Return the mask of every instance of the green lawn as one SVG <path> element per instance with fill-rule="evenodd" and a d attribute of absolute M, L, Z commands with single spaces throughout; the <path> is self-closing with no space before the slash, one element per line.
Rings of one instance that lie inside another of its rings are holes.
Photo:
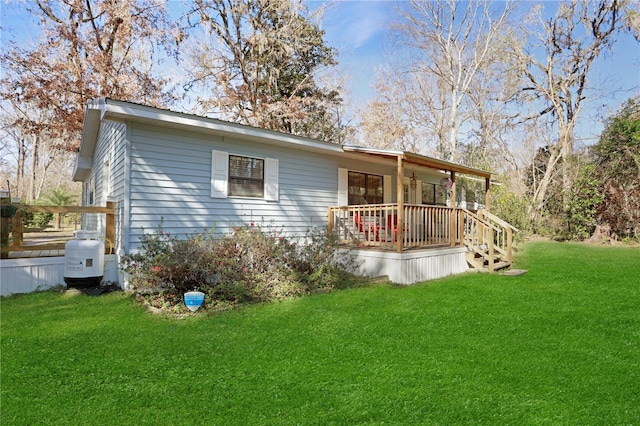
<path fill-rule="evenodd" d="M 408 287 L 383 285 L 342 291 L 182 320 L 169 319 L 147 313 L 126 295 L 72 296 L 49 292 L 1 300 L 1 425 L 63 424 L 97 425 L 144 424 L 244 425 L 473 424 L 623 425 L 640 424 L 640 248 L 594 248 L 579 244 L 528 243 L 516 259 L 516 267 L 528 269 L 528 274 L 515 277 L 472 273 Z"/>

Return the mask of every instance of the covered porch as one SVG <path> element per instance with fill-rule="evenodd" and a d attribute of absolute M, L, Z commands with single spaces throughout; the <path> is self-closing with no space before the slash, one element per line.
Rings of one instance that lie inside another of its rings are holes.
<path fill-rule="evenodd" d="M 513 233 L 516 229 L 484 209 L 473 212 L 463 208 L 417 205 L 400 206 L 396 204 L 330 207 L 328 212 L 329 233 L 336 236 L 340 243 L 359 248 L 367 247 L 387 251 L 401 253 L 411 250 L 424 249 L 440 249 L 462 247 L 471 255 L 465 256 L 472 267 L 480 268 L 485 267 L 489 272 L 510 266 L 512 262 L 513 252 Z"/>
<path fill-rule="evenodd" d="M 350 197 L 338 197 L 344 205 L 328 207 L 328 231 L 337 238 L 340 243 L 359 253 L 386 253 L 383 258 L 390 258 L 390 252 L 401 258 L 416 258 L 418 252 L 422 252 L 422 257 L 434 256 L 434 250 L 454 255 L 456 259 L 450 273 L 456 273 L 467 267 L 481 269 L 491 272 L 511 266 L 513 258 L 513 233 L 518 230 L 489 212 L 491 176 L 488 172 L 411 153 L 355 147 L 348 147 L 354 154 L 395 161 L 396 167 L 395 191 L 389 191 L 389 185 L 381 190 L 393 194 L 384 196 L 385 200 L 392 198 L 391 202 L 370 204 L 366 202 L 354 203 L 350 193 L 360 190 L 350 182 L 347 188 Z M 425 198 L 416 196 L 417 184 L 416 174 L 426 171 L 443 177 L 438 184 L 438 190 L 446 194 L 439 205 L 424 203 Z M 473 203 L 474 209 L 468 208 L 470 203 L 462 202 L 456 196 L 457 177 L 462 174 L 469 175 L 477 182 L 482 182 L 484 186 L 483 203 Z M 461 258 L 464 268 L 459 265 Z"/>

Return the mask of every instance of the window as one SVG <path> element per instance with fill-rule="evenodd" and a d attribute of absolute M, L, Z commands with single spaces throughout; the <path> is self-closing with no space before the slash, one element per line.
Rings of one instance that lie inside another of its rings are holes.
<path fill-rule="evenodd" d="M 253 158 L 229 155 L 229 171 L 228 192 L 229 196 L 238 196 L 263 198 L 264 194 L 264 160 Z"/>
<path fill-rule="evenodd" d="M 110 167 L 110 163 L 108 158 L 103 161 L 102 176 L 102 194 L 103 192 L 102 201 L 106 201 L 109 196 L 111 192 L 111 184 Z"/>
<path fill-rule="evenodd" d="M 214 150 L 212 155 L 211 184 L 211 198 L 243 197 L 260 198 L 270 201 L 278 201 L 279 193 L 279 172 L 278 159 L 269 158 L 263 159 L 230 154 L 227 152 Z"/>
<path fill-rule="evenodd" d="M 93 175 L 86 184 L 85 192 L 86 198 L 86 205 L 92 206 L 94 204 L 95 198 L 95 181 Z"/>
<path fill-rule="evenodd" d="M 383 176 L 349 171 L 348 174 L 348 205 L 373 204 L 381 204 L 384 202 L 383 189 Z"/>
<path fill-rule="evenodd" d="M 431 205 L 436 205 L 436 185 L 432 183 L 428 183 L 422 182 L 422 204 Z"/>
<path fill-rule="evenodd" d="M 446 205 L 447 203 L 448 193 L 447 189 L 444 188 L 439 185 L 438 184 L 436 191 L 436 205 Z"/>

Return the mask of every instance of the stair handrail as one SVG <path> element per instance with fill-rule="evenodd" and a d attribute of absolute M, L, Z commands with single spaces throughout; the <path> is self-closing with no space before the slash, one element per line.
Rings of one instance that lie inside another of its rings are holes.
<path fill-rule="evenodd" d="M 460 208 L 465 214 L 475 219 L 480 222 L 485 226 L 492 228 L 495 232 L 500 232 L 500 229 L 492 223 L 485 220 L 483 218 L 476 214 L 464 208 Z"/>
<path fill-rule="evenodd" d="M 505 229 L 507 238 L 506 245 L 506 251 L 507 261 L 512 264 L 513 258 L 513 232 L 520 232 L 517 228 L 502 219 L 485 209 L 480 209 L 478 213 L 489 220 L 494 222 Z"/>
<path fill-rule="evenodd" d="M 520 230 L 515 227 L 497 216 L 487 210 L 483 209 L 482 209 L 478 211 L 481 212 L 483 216 L 487 217 L 487 218 L 501 226 L 505 228 L 510 228 L 515 232 L 520 232 Z"/>
<path fill-rule="evenodd" d="M 488 247 L 487 259 L 488 263 L 488 271 L 493 273 L 494 269 L 495 250 L 494 252 L 494 238 L 496 233 L 501 231 L 500 229 L 491 223 L 486 221 L 478 215 L 464 208 L 461 208 L 463 213 L 486 228 L 483 232 L 488 231 L 489 235 L 487 239 Z M 462 236 L 462 243 L 475 250 L 476 250 L 475 245 L 472 238 L 467 238 L 466 234 Z M 484 238 L 478 240 L 483 242 Z"/>

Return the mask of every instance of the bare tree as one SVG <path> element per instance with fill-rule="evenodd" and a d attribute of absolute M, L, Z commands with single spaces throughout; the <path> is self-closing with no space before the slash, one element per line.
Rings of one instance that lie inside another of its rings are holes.
<path fill-rule="evenodd" d="M 525 118 L 550 116 L 557 132 L 557 141 L 548 146 L 547 166 L 533 196 L 532 215 L 543 208 L 548 187 L 561 167 L 564 192 L 568 193 L 571 184 L 568 161 L 574 150 L 574 131 L 582 110 L 588 99 L 588 78 L 594 61 L 615 42 L 617 33 L 621 29 L 623 1 L 613 0 L 592 1 L 588 0 L 572 0 L 559 3 L 556 15 L 548 19 L 543 18 L 543 9 L 540 4 L 534 11 L 533 25 L 528 28 L 529 43 L 525 46 L 515 45 L 512 53 L 517 60 L 518 68 L 526 80 L 526 85 L 522 88 L 521 99 L 530 105 L 541 105 L 539 110 Z M 540 51 L 545 53 L 542 57 Z"/>
<path fill-rule="evenodd" d="M 361 132 L 366 144 L 371 144 L 381 147 L 406 149 L 437 157 L 444 151 L 443 143 L 446 139 L 444 121 L 445 115 L 438 113 L 442 104 L 446 102 L 446 96 L 442 90 L 437 90 L 437 80 L 428 74 L 406 72 L 402 71 L 403 63 L 398 63 L 388 69 L 379 71 L 377 75 L 375 84 L 376 96 L 374 100 L 367 104 L 361 115 Z M 427 141 L 437 140 L 435 146 Z"/>
<path fill-rule="evenodd" d="M 474 81 L 481 70 L 490 66 L 492 61 L 500 57 L 492 52 L 499 46 L 498 39 L 500 33 L 506 26 L 513 7 L 511 2 L 498 2 L 483 1 L 459 2 L 454 0 L 436 1 L 412 0 L 408 8 L 399 10 L 404 20 L 396 27 L 402 35 L 400 42 L 413 51 L 415 59 L 399 80 L 406 80 L 407 75 L 414 79 L 409 86 L 411 90 L 406 92 L 408 101 L 414 104 L 410 109 L 414 111 L 421 111 L 421 119 L 429 125 L 439 139 L 440 154 L 444 159 L 455 161 L 457 154 L 458 134 L 462 125 L 468 118 L 467 111 L 463 110 L 463 103 L 467 97 Z"/>
<path fill-rule="evenodd" d="M 410 151 L 415 151 L 415 148 L 411 142 L 409 136 L 410 130 L 404 124 L 401 116 L 402 112 L 394 105 L 375 100 L 368 104 L 362 115 L 361 126 L 361 135 L 364 145 L 388 149 L 398 149 Z"/>
<path fill-rule="evenodd" d="M 32 201 L 39 197 L 49 175 L 49 170 L 56 167 L 56 163 L 66 164 L 72 153 L 64 149 L 59 140 L 69 137 L 67 133 L 54 136 L 48 131 L 48 127 L 55 128 L 53 112 L 40 109 L 32 102 L 19 103 L 11 101 L 7 101 L 1 105 L 0 111 L 4 140 L 6 144 L 3 149 L 11 158 L 10 164 L 15 165 L 15 176 L 8 177 L 14 182 L 11 194 Z M 29 128 L 26 123 L 39 123 L 37 128 Z"/>
<path fill-rule="evenodd" d="M 633 34 L 637 41 L 640 41 L 640 5 L 631 3 L 627 8 L 626 21 L 628 29 L 632 31 Z"/>
<path fill-rule="evenodd" d="M 0 83 L 0 94 L 2 122 L 8 134 L 11 147 L 7 147 L 15 156 L 15 194 L 30 200 L 38 198 L 54 170 L 57 177 L 69 174 L 68 153 L 75 152 L 80 140 L 85 104 L 91 98 L 108 97 L 164 107 L 174 99 L 173 90 L 169 85 L 169 76 L 160 77 L 158 69 L 162 61 L 169 58 L 181 37 L 170 22 L 165 11 L 165 2 L 158 0 L 37 0 L 24 4 L 25 9 L 39 20 L 39 37 L 30 44 L 9 39 L 2 46 L 1 60 L 5 77 Z M 59 170 L 59 165 L 66 166 L 67 170 Z"/>
<path fill-rule="evenodd" d="M 17 105 L 28 103 L 53 115 L 53 119 L 45 125 L 50 136 L 59 138 L 58 145 L 73 151 L 78 145 L 85 104 L 90 99 L 97 97 L 110 97 L 158 106 L 164 106 L 173 99 L 167 78 L 158 76 L 154 69 L 166 54 L 159 56 L 159 46 L 170 48 L 176 40 L 164 8 L 164 2 L 157 0 L 114 1 L 110 0 L 38 0 L 25 4 L 28 11 L 40 18 L 42 38 L 31 50 L 9 40 L 7 51 L 3 49 L 1 59 L 7 75 L 0 86 L 0 97 Z M 35 135 L 43 129 L 43 124 L 32 121 L 14 123 Z"/>
<path fill-rule="evenodd" d="M 332 108 L 342 102 L 338 88 L 322 88 L 317 82 L 318 72 L 335 64 L 335 50 L 327 46 L 323 39 L 324 33 L 309 17 L 305 6 L 300 0 L 196 0 L 188 16 L 194 22 L 189 25 L 195 29 L 201 24 L 206 32 L 193 41 L 190 54 L 192 82 L 209 92 L 198 99 L 200 113 L 220 115 L 231 120 L 260 127 L 329 140 L 340 139 L 331 114 Z"/>
<path fill-rule="evenodd" d="M 420 143 L 422 133 L 420 128 L 414 124 L 419 122 L 410 107 L 414 104 L 405 101 L 406 86 L 395 84 L 395 75 L 390 71 L 379 73 L 375 84 L 376 98 L 368 103 L 361 113 L 360 132 L 360 139 L 364 145 L 382 148 L 395 149 L 417 152 L 423 149 Z"/>
<path fill-rule="evenodd" d="M 502 173 L 518 173 L 522 165 L 518 157 L 518 151 L 513 142 L 517 140 L 522 140 L 527 131 L 513 119 L 518 115 L 509 109 L 508 101 L 516 95 L 520 86 L 521 79 L 512 63 L 508 61 L 509 57 L 504 55 L 508 45 L 524 42 L 517 37 L 513 28 L 501 33 L 495 40 L 495 45 L 489 53 L 488 65 L 478 70 L 475 77 L 471 83 L 463 104 L 467 118 L 467 142 L 461 144 L 466 148 L 462 159 L 464 163 Z"/>

